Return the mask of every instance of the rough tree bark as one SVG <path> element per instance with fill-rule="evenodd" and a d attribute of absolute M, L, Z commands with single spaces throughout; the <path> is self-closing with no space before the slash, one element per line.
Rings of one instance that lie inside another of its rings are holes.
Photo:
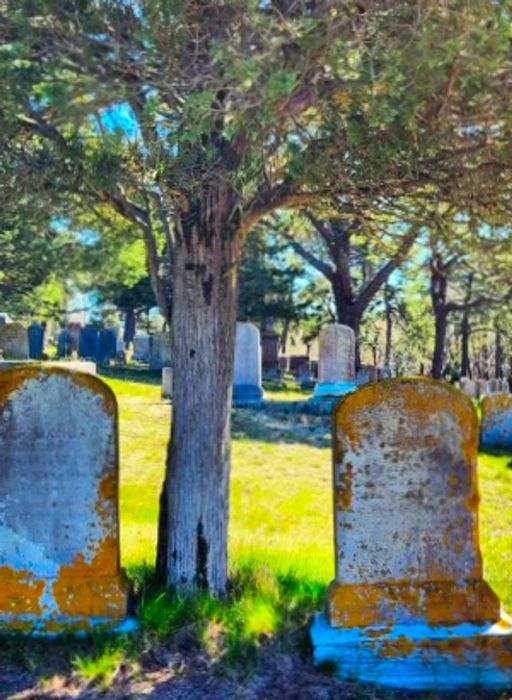
<path fill-rule="evenodd" d="M 225 590 L 227 581 L 227 540 L 230 462 L 230 412 L 237 300 L 237 262 L 239 244 L 234 217 L 236 198 L 228 187 L 216 186 L 192 203 L 179 219 L 173 253 L 173 279 L 174 301 L 172 320 L 173 383 L 174 407 L 165 481 L 162 494 L 157 563 L 158 576 L 170 587 L 183 592 L 205 589 L 221 595 Z"/>
<path fill-rule="evenodd" d="M 444 365 L 448 313 L 447 306 L 447 299 L 448 283 L 446 273 L 441 258 L 435 254 L 430 262 L 431 280 L 430 290 L 433 310 L 435 321 L 435 331 L 434 348 L 431 373 L 433 378 L 437 379 L 441 379 Z"/>

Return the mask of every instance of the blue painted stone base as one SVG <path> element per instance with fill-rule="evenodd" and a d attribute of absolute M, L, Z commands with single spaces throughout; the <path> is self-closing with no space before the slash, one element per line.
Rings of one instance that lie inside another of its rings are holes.
<path fill-rule="evenodd" d="M 263 392 L 260 386 L 254 385 L 233 385 L 233 405 L 236 407 L 255 406 L 263 404 Z"/>
<path fill-rule="evenodd" d="M 97 617 L 84 618 L 80 617 L 73 618 L 62 616 L 58 616 L 45 619 L 37 615 L 0 615 L 0 635 L 21 634 L 34 637 L 55 638 L 64 635 L 72 635 L 78 637 L 83 637 L 100 632 L 108 635 L 129 634 L 136 632 L 139 628 L 139 622 L 134 617 L 127 617 L 120 620 L 113 620 L 109 618 Z"/>
<path fill-rule="evenodd" d="M 512 689 L 512 619 L 505 617 L 496 624 L 479 625 L 467 623 L 451 627 L 429 625 L 422 623 L 399 624 L 391 628 L 374 628 L 336 629 L 330 626 L 322 613 L 316 617 L 310 630 L 314 651 L 314 665 L 335 664 L 337 675 L 340 679 L 368 683 L 392 689 L 436 691 L 478 687 L 484 689 Z"/>
<path fill-rule="evenodd" d="M 318 383 L 315 388 L 314 394 L 310 401 L 313 407 L 321 413 L 331 413 L 340 400 L 344 396 L 358 389 L 356 384 L 352 382 L 341 382 L 339 383 Z"/>

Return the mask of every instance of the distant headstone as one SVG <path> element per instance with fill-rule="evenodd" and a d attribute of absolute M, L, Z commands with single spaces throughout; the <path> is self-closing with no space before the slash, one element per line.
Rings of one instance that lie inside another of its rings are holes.
<path fill-rule="evenodd" d="M 0 313 L 0 327 L 8 323 L 8 315 L 4 313 Z"/>
<path fill-rule="evenodd" d="M 80 333 L 82 327 L 80 323 L 76 322 L 71 322 L 68 326 L 73 338 L 72 345 L 72 353 L 79 353 Z"/>
<path fill-rule="evenodd" d="M 263 375 L 269 379 L 279 379 L 280 375 L 279 362 L 279 334 L 271 328 L 267 328 L 261 332 L 262 360 L 262 365 Z"/>
<path fill-rule="evenodd" d="M 27 328 L 29 351 L 29 359 L 40 360 L 42 357 L 44 349 L 44 343 L 45 329 L 41 324 L 33 323 Z"/>
<path fill-rule="evenodd" d="M 172 399 L 172 367 L 167 367 L 162 369 L 162 382 L 161 393 L 162 399 L 168 400 Z"/>
<path fill-rule="evenodd" d="M 79 357 L 88 360 L 97 361 L 99 344 L 99 337 L 98 328 L 91 326 L 86 326 L 80 329 L 79 346 Z"/>
<path fill-rule="evenodd" d="M 289 371 L 296 377 L 302 373 L 303 373 L 303 367 L 306 366 L 309 368 L 309 363 L 310 361 L 308 356 L 290 356 L 289 361 Z"/>
<path fill-rule="evenodd" d="M 171 336 L 169 332 L 158 332 L 150 336 L 149 347 L 150 345 L 149 361 L 150 369 L 162 369 L 171 366 Z"/>
<path fill-rule="evenodd" d="M 117 341 L 116 332 L 112 329 L 109 328 L 99 329 L 98 335 L 97 354 L 96 361 L 101 364 L 107 364 L 111 359 L 115 358 L 117 350 Z"/>
<path fill-rule="evenodd" d="M 55 367 L 74 372 L 80 372 L 95 375 L 97 374 L 97 367 L 95 361 L 75 360 L 63 360 L 59 361 L 44 362 L 44 366 Z"/>
<path fill-rule="evenodd" d="M 480 444 L 485 449 L 495 449 L 512 450 L 512 395 L 503 393 L 497 393 L 483 398 L 482 405 L 481 431 Z"/>
<path fill-rule="evenodd" d="M 117 624 L 126 616 L 127 594 L 120 568 L 118 529 L 119 523 L 118 494 L 117 409 L 115 397 L 108 387 L 95 377 L 53 368 L 23 367 L 0 373 L 0 490 L 2 494 L 0 513 L 0 570 L 1 574 L 0 627 L 53 633 L 61 631 L 88 630 L 102 623 Z"/>
<path fill-rule="evenodd" d="M 461 377 L 460 382 L 460 388 L 464 393 L 473 398 L 477 398 L 477 386 L 475 382 L 469 378 L 465 377 Z"/>
<path fill-rule="evenodd" d="M 510 388 L 508 379 L 504 378 L 502 379 L 501 380 L 501 393 L 506 393 L 506 394 L 510 393 Z"/>
<path fill-rule="evenodd" d="M 238 322 L 236 329 L 236 335 L 233 388 L 233 402 L 235 406 L 259 403 L 263 399 L 262 380 L 260 334 L 258 328 L 252 324 Z"/>
<path fill-rule="evenodd" d="M 148 362 L 150 354 L 150 347 L 149 336 L 146 334 L 139 334 L 134 337 L 133 342 L 133 359 L 142 362 Z"/>
<path fill-rule="evenodd" d="M 289 358 L 285 356 L 281 356 L 279 359 L 279 369 L 281 374 L 283 374 L 289 371 Z"/>
<path fill-rule="evenodd" d="M 371 384 L 346 397 L 336 408 L 334 419 L 334 479 L 336 576 L 327 593 L 326 615 L 318 616 L 312 628 L 315 663 L 333 662 L 340 677 L 397 688 L 442 690 L 469 685 L 506 687 L 512 683 L 512 620 L 501 616 L 499 599 L 483 578 L 478 525 L 478 485 L 477 481 L 478 417 L 470 397 L 444 383 L 420 378 Z"/>
<path fill-rule="evenodd" d="M 5 359 L 26 360 L 29 355 L 29 348 L 27 330 L 24 326 L 19 323 L 9 323 L 0 327 L 0 348 Z"/>
<path fill-rule="evenodd" d="M 378 381 L 387 380 L 393 378 L 393 373 L 392 368 L 386 365 L 382 366 L 377 368 L 377 379 Z"/>
<path fill-rule="evenodd" d="M 489 395 L 499 393 L 501 392 L 501 380 L 497 378 L 494 378 L 489 380 L 487 386 L 487 392 Z"/>
<path fill-rule="evenodd" d="M 57 354 L 59 358 L 66 358 L 71 357 L 73 350 L 73 336 L 71 332 L 68 328 L 64 328 L 59 332 L 57 342 Z"/>
<path fill-rule="evenodd" d="M 335 399 L 356 389 L 355 352 L 355 333 L 350 327 L 339 324 L 331 324 L 321 331 L 319 339 L 319 370 L 318 383 L 315 389 L 314 400 Z"/>

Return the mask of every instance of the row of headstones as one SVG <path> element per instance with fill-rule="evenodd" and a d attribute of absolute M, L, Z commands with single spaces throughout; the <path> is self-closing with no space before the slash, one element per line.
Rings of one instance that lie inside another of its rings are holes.
<path fill-rule="evenodd" d="M 320 402 L 334 400 L 360 386 L 391 377 L 391 372 L 389 368 L 366 367 L 356 374 L 356 341 L 354 332 L 350 327 L 339 324 L 330 324 L 321 331 L 319 338 L 318 380 L 315 386 L 314 400 Z M 262 359 L 262 345 L 258 328 L 251 323 L 238 323 L 236 333 L 234 376 L 234 402 L 239 405 L 261 401 L 263 396 L 262 381 L 262 370 L 264 366 Z"/>
<path fill-rule="evenodd" d="M 417 378 L 371 384 L 348 395 L 335 409 L 333 435 L 336 578 L 327 592 L 326 614 L 318 616 L 311 630 L 316 663 L 333 662 L 340 677 L 411 688 L 448 687 L 477 683 L 482 686 L 505 687 L 512 682 L 512 623 L 501 613 L 499 600 L 483 578 L 479 544 L 477 480 L 478 420 L 471 398 L 445 383 Z M 97 377 L 34 366 L 0 373 L 0 490 L 4 498 L 0 514 L 0 625 L 5 628 L 51 632 L 91 628 L 101 623 L 120 624 L 126 617 L 127 597 L 119 561 L 119 537 L 117 410 L 114 394 Z"/>
<path fill-rule="evenodd" d="M 488 395 L 503 393 L 507 394 L 510 393 L 510 386 L 507 379 L 492 379 L 488 380 L 484 379 L 479 379 L 473 380 L 462 376 L 458 384 L 460 389 L 473 398 L 481 398 Z"/>

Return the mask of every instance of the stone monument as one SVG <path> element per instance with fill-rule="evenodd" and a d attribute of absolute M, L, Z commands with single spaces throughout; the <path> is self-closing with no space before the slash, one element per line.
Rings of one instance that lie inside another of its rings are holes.
<path fill-rule="evenodd" d="M 311 630 L 316 663 L 333 662 L 341 679 L 357 680 L 394 688 L 439 690 L 473 686 L 498 688 L 512 686 L 512 620 L 500 611 L 500 601 L 483 578 L 478 529 L 478 485 L 477 481 L 478 419 L 471 399 L 457 389 L 432 379 L 400 379 L 369 385 L 346 397 L 337 407 L 334 416 L 333 464 L 336 574 L 327 594 L 326 613 L 317 617 Z"/>
<path fill-rule="evenodd" d="M 503 393 L 498 393 L 484 397 L 481 405 L 482 409 L 480 445 L 485 449 L 493 449 L 512 450 L 512 395 Z"/>
<path fill-rule="evenodd" d="M 26 367 L 0 372 L 0 489 L 2 496 L 0 512 L 0 627 L 9 630 L 31 630 L 43 633 L 89 630 L 101 624 L 117 626 L 125 619 L 127 608 L 127 591 L 120 567 L 119 541 L 117 404 L 113 393 L 101 380 L 89 375 L 38 366 Z"/>
<path fill-rule="evenodd" d="M 343 395 L 356 389 L 355 350 L 355 333 L 350 327 L 339 324 L 332 324 L 327 326 L 321 331 L 319 339 L 319 370 L 318 383 L 315 389 L 313 401 L 335 401 Z"/>
<path fill-rule="evenodd" d="M 73 348 L 73 335 L 69 328 L 64 328 L 58 333 L 57 344 L 57 354 L 59 358 L 68 358 L 72 356 Z"/>
<path fill-rule="evenodd" d="M 146 334 L 138 333 L 133 340 L 133 359 L 137 361 L 144 362 L 149 362 L 150 347 L 149 336 Z"/>
<path fill-rule="evenodd" d="M 38 323 L 32 323 L 27 330 L 29 350 L 29 359 L 40 360 L 42 357 L 44 349 L 44 342 L 45 330 L 44 326 Z"/>
<path fill-rule="evenodd" d="M 261 356 L 260 333 L 257 327 L 251 323 L 239 322 L 236 328 L 236 334 L 233 387 L 233 402 L 235 406 L 242 406 L 260 403 L 263 397 L 262 382 L 262 369 Z"/>
<path fill-rule="evenodd" d="M 150 336 L 149 345 L 149 368 L 156 370 L 171 366 L 171 336 L 169 332 L 158 332 Z"/>
<path fill-rule="evenodd" d="M 271 379 L 280 379 L 279 355 L 279 335 L 275 330 L 272 323 L 268 323 L 261 334 L 262 358 L 262 369 L 264 377 Z"/>
<path fill-rule="evenodd" d="M 4 359 L 24 360 L 28 359 L 29 353 L 29 348 L 27 330 L 21 323 L 13 322 L 4 325 L 0 327 L 0 346 Z"/>
<path fill-rule="evenodd" d="M 161 396 L 163 400 L 168 400 L 172 399 L 172 367 L 166 367 L 162 369 L 162 379 Z"/>

